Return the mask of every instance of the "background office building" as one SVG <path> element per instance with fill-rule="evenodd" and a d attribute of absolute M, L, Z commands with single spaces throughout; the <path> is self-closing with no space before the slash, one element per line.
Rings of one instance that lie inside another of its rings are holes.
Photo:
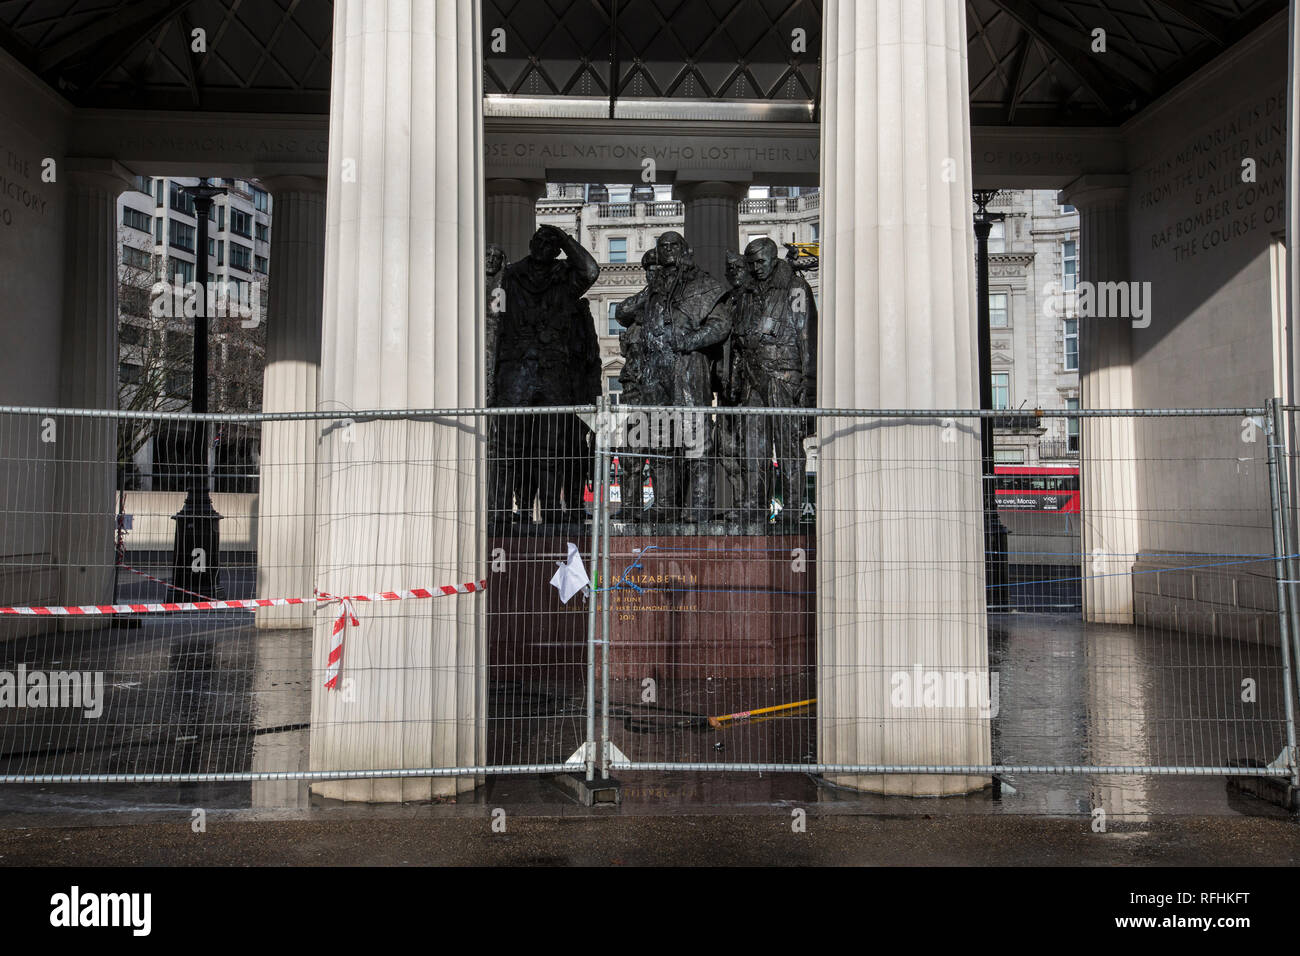
<path fill-rule="evenodd" d="M 118 197 L 119 249 L 119 357 L 118 398 L 120 407 L 143 411 L 185 411 L 190 405 L 194 346 L 192 317 L 184 313 L 185 296 L 194 294 L 199 253 L 194 202 L 185 187 L 196 185 L 197 178 L 140 177 Z M 269 284 L 271 201 L 269 193 L 254 182 L 226 177 L 218 182 L 226 191 L 215 198 L 209 215 L 206 263 L 208 300 L 211 304 L 209 358 L 210 410 L 218 413 L 261 410 L 266 334 L 266 309 Z M 128 489 L 180 491 L 179 449 L 172 447 L 167 429 L 124 432 L 119 439 L 119 485 Z M 257 435 L 233 424 L 215 431 L 210 452 L 217 490 L 253 490 L 258 456 Z"/>

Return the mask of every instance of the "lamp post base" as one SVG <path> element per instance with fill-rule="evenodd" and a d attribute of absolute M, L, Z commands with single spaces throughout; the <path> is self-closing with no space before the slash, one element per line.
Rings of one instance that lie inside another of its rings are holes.
<path fill-rule="evenodd" d="M 213 599 L 221 599 L 224 593 L 219 580 L 219 523 L 222 516 L 216 512 L 206 490 L 190 490 L 182 509 L 172 517 L 176 524 L 174 543 L 172 584 L 176 587 Z"/>

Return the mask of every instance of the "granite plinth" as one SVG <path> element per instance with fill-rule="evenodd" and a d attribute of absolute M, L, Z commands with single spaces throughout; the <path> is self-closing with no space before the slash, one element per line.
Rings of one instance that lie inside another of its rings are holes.
<path fill-rule="evenodd" d="M 552 680 L 564 683 L 580 682 L 585 678 L 588 620 L 587 604 L 578 596 L 563 605 L 556 589 L 549 584 L 557 563 L 567 555 L 567 543 L 573 541 L 582 550 L 584 563 L 590 559 L 590 531 L 563 533 L 551 526 L 522 525 L 519 535 L 488 537 L 489 554 L 502 558 L 501 570 L 495 570 L 490 556 L 486 620 L 489 680 Z"/>
<path fill-rule="evenodd" d="M 814 663 L 815 619 L 815 534 L 773 534 L 767 523 L 755 523 L 761 533 L 681 533 L 726 524 L 719 521 L 694 525 L 613 522 L 610 535 L 609 582 L 617 587 L 609 594 L 611 677 L 664 680 L 695 678 L 765 678 L 800 672 Z M 585 563 L 589 561 L 590 534 L 559 533 L 554 527 L 532 525 L 521 535 L 489 537 L 489 551 L 505 556 L 504 569 L 489 576 L 487 619 L 488 660 L 491 679 L 581 681 L 585 676 L 588 606 L 580 597 L 563 604 L 549 581 L 570 540 L 579 545 Z M 678 533 L 654 533 L 661 527 Z"/>
<path fill-rule="evenodd" d="M 610 535 L 610 582 L 618 586 L 611 594 L 610 670 L 613 678 L 653 679 L 658 682 L 692 678 L 769 678 L 802 671 L 814 662 L 815 620 L 815 537 L 810 533 L 766 535 L 716 534 L 674 535 Z"/>

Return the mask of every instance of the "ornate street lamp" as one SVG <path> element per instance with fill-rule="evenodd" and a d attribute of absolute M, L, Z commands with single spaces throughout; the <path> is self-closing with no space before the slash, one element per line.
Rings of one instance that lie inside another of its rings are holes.
<path fill-rule="evenodd" d="M 176 522 L 173 561 L 173 585 L 214 599 L 220 596 L 218 569 L 220 515 L 213 509 L 209 487 L 207 422 L 193 421 L 186 437 L 185 471 L 187 496 L 183 508 L 172 518 Z M 224 188 L 211 185 L 203 177 L 196 186 L 182 187 L 193 199 L 197 219 L 196 274 L 198 297 L 193 339 L 194 344 L 191 410 L 196 415 L 208 413 L 208 316 L 207 312 L 208 218 L 215 197 L 226 192 Z"/>
<path fill-rule="evenodd" d="M 980 422 L 985 549 L 986 593 L 989 603 L 1002 604 L 1009 602 L 1008 581 L 1007 530 L 998 516 L 996 500 L 994 440 L 994 418 L 982 417 Z M 1005 220 L 1004 214 L 988 212 L 988 206 L 998 194 L 998 190 L 976 189 L 974 193 L 975 210 L 974 226 L 977 243 L 977 263 L 978 368 L 981 410 L 993 410 L 991 371 L 991 344 L 988 275 L 989 271 L 988 240 L 993 224 Z"/>

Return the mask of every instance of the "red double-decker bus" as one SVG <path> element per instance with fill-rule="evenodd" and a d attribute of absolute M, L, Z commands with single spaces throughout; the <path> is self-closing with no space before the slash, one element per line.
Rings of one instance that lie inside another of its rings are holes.
<path fill-rule="evenodd" d="M 1077 466 L 1012 466 L 996 465 L 995 470 L 995 491 L 998 510 L 1017 511 L 1052 512 L 1066 514 L 1078 514 L 1080 510 L 1079 501 L 1079 474 Z"/>

